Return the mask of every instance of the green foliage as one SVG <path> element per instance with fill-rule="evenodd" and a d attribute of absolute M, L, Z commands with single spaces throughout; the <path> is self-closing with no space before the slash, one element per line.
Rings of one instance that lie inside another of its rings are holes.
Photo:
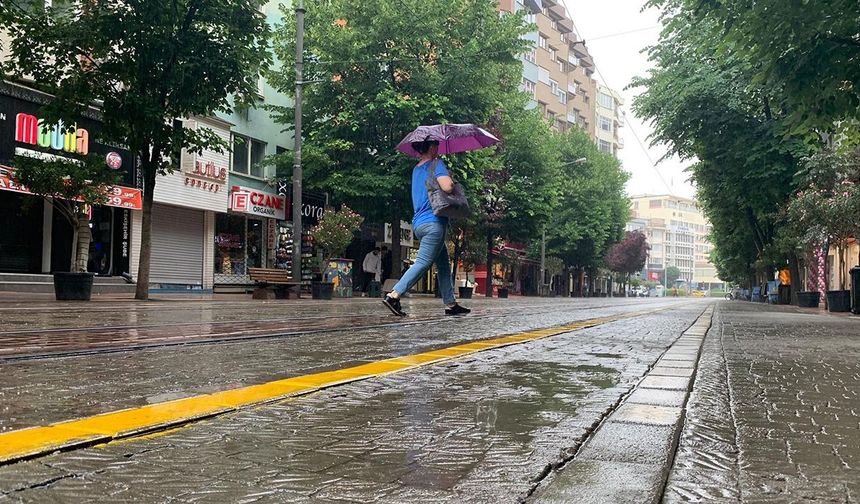
<path fill-rule="evenodd" d="M 14 177 L 35 194 L 56 199 L 56 204 L 76 208 L 83 205 L 104 204 L 110 187 L 119 182 L 117 172 L 108 168 L 103 158 L 97 155 L 92 155 L 78 160 L 41 159 L 25 156 L 16 156 L 13 163 L 15 168 Z"/>
<path fill-rule="evenodd" d="M 306 122 L 304 161 L 306 186 L 331 192 L 336 200 L 343 200 L 373 220 L 389 221 L 393 212 L 409 206 L 409 173 L 415 162 L 396 152 L 395 145 L 409 132 L 421 124 L 466 122 L 484 124 L 517 93 L 522 63 L 515 57 L 529 46 L 523 37 L 527 30 L 522 15 L 499 15 L 495 1 L 487 0 L 310 0 L 306 2 L 306 80 L 319 81 L 305 88 L 304 102 Z M 474 191 L 488 157 L 471 155 L 448 160 L 457 179 Z M 285 9 L 285 24 L 275 33 L 275 55 L 282 61 L 292 61 L 295 53 L 294 13 Z M 273 84 L 283 93 L 293 93 L 296 78 L 290 66 L 270 77 Z M 292 124 L 293 109 L 277 109 L 282 124 Z"/>
<path fill-rule="evenodd" d="M 711 238 L 716 248 L 712 258 L 722 279 L 744 282 L 758 269 L 785 263 L 786 257 L 775 243 L 780 224 L 779 212 L 793 192 L 793 176 L 799 165 L 799 159 L 809 153 L 818 137 L 808 130 L 796 130 L 790 118 L 793 113 L 780 89 L 763 87 L 756 79 L 758 64 L 748 53 L 732 50 L 724 43 L 721 24 L 713 19 L 700 16 L 693 4 L 700 5 L 697 1 L 668 0 L 652 2 L 664 7 L 664 30 L 659 44 L 649 50 L 654 67 L 649 77 L 635 80 L 634 85 L 647 88 L 634 102 L 634 109 L 639 116 L 651 119 L 655 131 L 653 143 L 669 145 L 669 154 L 678 154 L 681 158 L 699 160 L 689 170 L 696 186 L 699 204 L 713 226 Z"/>
<path fill-rule="evenodd" d="M 681 277 L 681 273 L 680 269 L 674 266 L 670 266 L 665 269 L 666 283 L 666 287 L 673 285 L 675 281 Z"/>
<path fill-rule="evenodd" d="M 342 255 L 353 239 L 355 234 L 360 228 L 365 219 L 346 206 L 344 206 L 338 211 L 332 208 L 327 210 L 316 226 L 312 227 L 309 231 L 314 240 L 315 244 L 321 248 L 327 258 L 336 258 Z"/>
<path fill-rule="evenodd" d="M 629 201 L 626 196 L 624 187 L 629 175 L 621 169 L 619 161 L 612 156 L 599 150 L 586 132 L 578 128 L 573 128 L 560 137 L 561 168 L 559 201 L 547 227 L 547 252 L 563 259 L 568 266 L 590 270 L 598 268 L 609 246 L 621 239 L 629 214 Z M 577 163 L 583 157 L 587 161 Z"/>

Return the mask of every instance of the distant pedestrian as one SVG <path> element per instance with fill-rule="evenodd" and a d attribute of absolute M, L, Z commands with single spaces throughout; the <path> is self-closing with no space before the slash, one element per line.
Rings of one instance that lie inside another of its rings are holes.
<path fill-rule="evenodd" d="M 363 292 L 367 293 L 371 282 L 374 281 L 379 282 L 380 280 L 382 269 L 380 252 L 380 248 L 376 247 L 366 255 L 362 264 L 362 268 L 364 272 L 364 277 Z"/>
<path fill-rule="evenodd" d="M 382 282 L 392 277 L 392 254 L 387 246 L 382 246 L 381 249 L 382 277 Z"/>
<path fill-rule="evenodd" d="M 470 310 L 459 305 L 454 296 L 451 264 L 446 245 L 446 238 L 448 219 L 434 215 L 428 195 L 426 183 L 430 176 L 436 177 L 439 185 L 444 192 L 451 193 L 454 189 L 454 182 L 444 162 L 437 158 L 439 142 L 427 140 L 410 144 L 420 155 L 420 159 L 412 171 L 412 198 L 414 213 L 412 225 L 414 234 L 420 241 L 416 263 L 406 271 L 390 293 L 383 299 L 383 303 L 396 315 L 401 316 L 407 315 L 401 308 L 400 295 L 405 293 L 436 264 L 438 272 L 438 282 L 443 302 L 447 305 L 446 315 L 458 315 L 470 313 Z"/>

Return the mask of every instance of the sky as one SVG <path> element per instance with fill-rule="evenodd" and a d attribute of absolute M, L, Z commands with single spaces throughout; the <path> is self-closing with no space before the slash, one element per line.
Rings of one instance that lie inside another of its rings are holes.
<path fill-rule="evenodd" d="M 628 194 L 664 194 L 668 192 L 678 196 L 693 197 L 696 191 L 684 170 L 692 162 L 682 161 L 676 157 L 659 162 L 667 149 L 662 146 L 650 147 L 651 127 L 632 113 L 632 100 L 642 89 L 625 89 L 635 76 L 645 76 L 651 65 L 641 50 L 657 43 L 660 31 L 658 10 L 653 8 L 641 11 L 645 0 L 563 0 L 578 30 L 580 37 L 584 39 L 599 71 L 594 74 L 597 80 L 621 93 L 624 98 L 627 122 L 621 130 L 625 145 L 619 156 L 625 169 L 633 175 L 627 185 Z"/>

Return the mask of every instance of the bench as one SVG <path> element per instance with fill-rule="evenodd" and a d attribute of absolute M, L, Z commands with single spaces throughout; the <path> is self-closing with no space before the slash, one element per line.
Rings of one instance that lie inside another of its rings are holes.
<path fill-rule="evenodd" d="M 301 287 L 301 282 L 293 281 L 287 270 L 282 269 L 260 268 L 248 268 L 249 277 L 258 284 L 258 288 L 253 292 L 253 299 L 289 299 L 290 290 L 294 290 L 297 297 L 300 297 Z"/>

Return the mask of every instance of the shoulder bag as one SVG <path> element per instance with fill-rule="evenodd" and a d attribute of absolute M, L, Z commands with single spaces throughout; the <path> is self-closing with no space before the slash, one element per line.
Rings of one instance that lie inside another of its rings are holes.
<path fill-rule="evenodd" d="M 455 182 L 452 193 L 448 193 L 441 189 L 435 174 L 438 160 L 434 160 L 429 169 L 426 184 L 429 199 L 434 215 L 454 219 L 460 219 L 470 217 L 471 211 L 464 190 L 461 184 Z"/>

